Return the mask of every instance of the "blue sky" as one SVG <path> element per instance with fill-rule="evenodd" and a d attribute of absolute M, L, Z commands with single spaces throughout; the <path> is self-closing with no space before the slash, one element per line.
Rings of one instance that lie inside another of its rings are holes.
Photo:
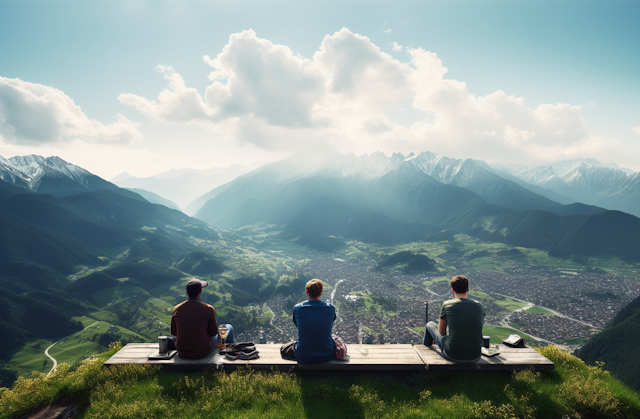
<path fill-rule="evenodd" d="M 203 168 L 277 159 L 307 147 L 330 146 L 345 152 L 431 151 L 452 157 L 534 165 L 563 158 L 590 157 L 640 170 L 640 24 L 640 3 L 635 1 L 408 1 L 404 2 L 180 1 L 0 1 L 0 155 L 8 157 L 25 154 L 57 155 L 108 179 L 124 171 L 140 177 L 179 167 Z"/>

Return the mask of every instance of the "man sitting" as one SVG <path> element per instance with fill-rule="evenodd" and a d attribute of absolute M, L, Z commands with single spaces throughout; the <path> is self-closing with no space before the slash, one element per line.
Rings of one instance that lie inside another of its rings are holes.
<path fill-rule="evenodd" d="M 425 329 L 424 345 L 429 346 L 435 341 L 447 359 L 458 362 L 474 362 L 480 359 L 483 342 L 482 332 L 485 314 L 483 307 L 479 302 L 467 298 L 469 289 L 468 280 L 465 276 L 459 275 L 451 278 L 451 288 L 455 298 L 444 302 L 441 309 L 438 326 L 433 322 L 428 322 Z M 447 326 L 449 330 L 447 335 Z"/>
<path fill-rule="evenodd" d="M 220 338 L 220 333 L 214 307 L 200 301 L 202 289 L 209 284 L 205 281 L 193 279 L 187 283 L 186 290 L 189 299 L 174 307 L 171 323 L 171 334 L 177 337 L 169 339 L 168 349 L 177 349 L 179 356 L 183 358 L 194 359 L 202 358 L 208 355 L 217 344 Z M 226 324 L 227 332 L 225 342 L 234 343 L 233 326 Z"/>
<path fill-rule="evenodd" d="M 293 306 L 293 321 L 298 330 L 298 340 L 284 345 L 281 349 L 281 353 L 285 357 L 294 359 L 303 364 L 327 362 L 334 357 L 335 349 L 335 343 L 332 337 L 332 325 L 336 318 L 336 309 L 332 304 L 320 301 L 323 289 L 323 282 L 318 279 L 313 279 L 306 284 L 305 290 L 308 300 Z"/>

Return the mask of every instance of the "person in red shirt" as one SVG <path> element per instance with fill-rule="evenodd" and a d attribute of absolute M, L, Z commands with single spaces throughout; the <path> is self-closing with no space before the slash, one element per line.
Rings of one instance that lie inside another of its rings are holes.
<path fill-rule="evenodd" d="M 220 334 L 214 307 L 200 301 L 202 289 L 209 284 L 205 281 L 193 279 L 187 283 L 186 290 L 189 299 L 175 306 L 171 322 L 171 334 L 176 337 L 168 340 L 168 349 L 177 349 L 179 356 L 183 358 L 196 359 L 206 357 L 218 343 Z M 225 341 L 229 343 L 234 343 L 233 327 L 229 324 L 224 325 L 228 330 Z"/>

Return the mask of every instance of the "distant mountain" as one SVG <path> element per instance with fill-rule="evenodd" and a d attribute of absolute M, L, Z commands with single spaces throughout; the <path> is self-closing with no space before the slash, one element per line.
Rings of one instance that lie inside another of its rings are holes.
<path fill-rule="evenodd" d="M 294 155 L 281 161 L 268 164 L 225 185 L 195 214 L 197 218 L 223 228 L 234 228 L 261 222 L 281 225 L 287 234 L 307 238 L 310 232 L 382 243 L 386 240 L 397 242 L 419 240 L 442 229 L 463 232 L 485 239 L 520 246 L 541 248 L 562 255 L 582 254 L 589 255 L 609 254 L 640 261 L 640 219 L 626 214 L 582 205 L 562 206 L 529 191 L 490 172 L 484 164 L 472 161 L 445 161 L 427 153 L 408 159 L 398 153 L 388 157 L 381 153 L 360 156 L 344 155 L 333 150 L 326 149 Z M 552 211 L 536 209 L 518 209 L 493 203 L 468 188 L 454 186 L 453 182 L 467 185 L 497 201 L 509 201 L 510 196 L 521 206 L 548 206 Z M 356 236 L 354 226 L 368 225 L 372 219 L 380 227 L 374 234 Z M 400 228 L 419 223 L 423 228 Z M 379 233 L 392 230 L 392 235 Z"/>
<path fill-rule="evenodd" d="M 171 209 L 176 209 L 174 210 L 182 211 L 174 202 L 164 198 L 152 192 L 147 191 L 142 189 L 134 188 L 124 188 L 138 194 L 144 198 L 151 203 L 163 205 Z"/>
<path fill-rule="evenodd" d="M 575 354 L 589 364 L 594 365 L 596 361 L 604 362 L 604 368 L 611 371 L 622 381 L 636 390 L 640 390 L 640 365 L 637 361 L 640 356 L 640 297 L 637 297 L 621 310 L 607 327 L 593 337 L 581 348 Z"/>
<path fill-rule="evenodd" d="M 516 209 L 532 209 L 553 210 L 559 206 L 557 202 L 535 193 L 513 181 L 500 176 L 490 165 L 483 161 L 471 159 L 462 160 L 445 157 L 429 152 L 423 152 L 418 155 L 410 155 L 406 160 L 411 163 L 430 176 L 442 183 L 463 187 L 476 193 L 486 201 L 491 203 Z"/>
<path fill-rule="evenodd" d="M 533 168 L 493 165 L 496 170 L 513 175 L 528 183 L 567 197 L 576 202 L 627 212 L 636 216 L 640 216 L 640 173 L 612 164 L 604 164 L 595 159 L 579 159 L 565 160 Z"/>
<path fill-rule="evenodd" d="M 151 177 L 137 178 L 125 172 L 110 180 L 122 188 L 135 188 L 152 192 L 174 202 L 182 208 L 185 208 L 186 213 L 193 215 L 199 208 L 192 212 L 187 209 L 189 204 L 200 196 L 209 191 L 259 167 L 265 163 L 260 162 L 247 165 L 234 165 L 227 167 L 214 167 L 208 170 L 184 169 L 173 169 Z"/>
<path fill-rule="evenodd" d="M 34 192 L 62 197 L 93 190 L 105 189 L 118 190 L 117 186 L 95 175 L 80 167 L 67 162 L 56 156 L 46 158 L 41 156 L 30 155 L 28 156 L 17 156 L 7 159 L 0 157 L 0 178 L 16 186 L 28 189 Z"/>
<path fill-rule="evenodd" d="M 387 245 L 397 244 L 408 240 L 418 241 L 437 231 L 435 227 L 424 224 L 405 222 L 377 213 L 359 210 L 325 196 L 312 202 L 284 225 L 284 233 L 293 236 L 302 236 L 304 242 L 317 243 L 319 238 L 325 238 L 338 235 L 348 239 L 355 239 L 367 242 L 374 242 Z M 328 240 L 322 240 L 323 244 Z"/>

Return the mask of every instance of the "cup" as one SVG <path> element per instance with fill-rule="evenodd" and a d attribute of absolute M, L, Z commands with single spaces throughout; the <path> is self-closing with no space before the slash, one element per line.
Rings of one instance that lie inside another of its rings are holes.
<path fill-rule="evenodd" d="M 168 337 L 166 336 L 159 336 L 158 339 L 159 349 L 159 353 L 162 354 L 167 353 L 168 349 Z"/>
<path fill-rule="evenodd" d="M 485 348 L 489 348 L 490 346 L 490 336 L 486 335 L 483 335 L 483 345 Z"/>

